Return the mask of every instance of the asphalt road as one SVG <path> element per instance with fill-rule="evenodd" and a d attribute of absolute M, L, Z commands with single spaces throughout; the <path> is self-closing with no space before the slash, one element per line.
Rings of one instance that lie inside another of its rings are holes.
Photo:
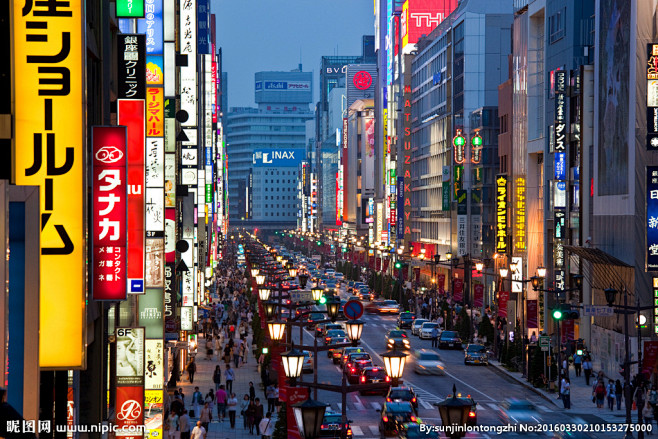
<path fill-rule="evenodd" d="M 454 384 L 458 393 L 471 395 L 477 403 L 478 425 L 495 426 L 503 426 L 499 416 L 501 402 L 508 398 L 514 398 L 526 400 L 534 404 L 537 410 L 537 417 L 541 422 L 555 424 L 596 422 L 595 419 L 587 420 L 575 416 L 512 380 L 492 366 L 463 365 L 463 350 L 437 350 L 446 366 L 446 376 L 417 375 L 414 371 L 413 356 L 408 356 L 403 377 L 404 384 L 414 388 L 419 402 L 418 417 L 426 424 L 441 425 L 438 409 L 433 404 L 442 401 L 451 393 Z M 377 395 L 362 396 L 357 393 L 347 394 L 347 417 L 351 422 L 354 438 L 364 438 L 379 437 L 378 427 L 380 415 L 377 411 L 384 403 L 384 397 Z M 364 314 L 362 318 L 365 322 L 360 343 L 372 356 L 375 364 L 383 366 L 382 353 L 386 352 L 385 340 L 384 336 L 387 331 L 396 327 L 397 316 L 387 315 Z M 318 366 L 318 382 L 341 385 L 342 370 L 330 360 L 324 352 L 320 352 L 316 359 Z M 330 405 L 330 410 L 340 413 L 342 409 L 341 394 L 319 390 L 317 399 Z M 421 348 L 431 349 L 431 340 L 422 340 L 408 331 L 411 341 L 409 353 Z M 477 437 L 514 437 L 527 436 L 527 433 L 504 433 L 488 432 Z M 304 330 L 302 344 L 309 346 L 313 346 L 313 333 L 309 330 Z M 572 437 L 622 437 L 624 434 L 591 434 L 587 436 L 569 436 Z M 299 329 L 295 328 L 292 333 L 296 344 L 300 344 Z M 305 374 L 303 381 L 312 381 L 313 374 Z M 548 433 L 534 436 L 547 437 L 554 437 Z M 318 340 L 319 345 L 323 345 L 323 340 Z"/>

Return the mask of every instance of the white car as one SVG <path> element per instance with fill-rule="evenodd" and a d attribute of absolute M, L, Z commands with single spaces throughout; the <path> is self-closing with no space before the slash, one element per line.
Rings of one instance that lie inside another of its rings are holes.
<path fill-rule="evenodd" d="M 430 321 L 426 319 L 415 319 L 412 324 L 411 329 L 412 334 L 415 335 L 419 335 L 420 329 L 423 323 Z"/>
<path fill-rule="evenodd" d="M 414 371 L 418 374 L 441 375 L 445 375 L 445 365 L 442 361 L 438 353 L 432 350 L 424 349 L 419 349 L 414 354 L 414 358 L 415 362 L 414 367 Z"/>
<path fill-rule="evenodd" d="M 438 323 L 432 322 L 426 321 L 428 322 L 423 323 L 419 331 L 419 337 L 422 339 L 431 339 L 432 337 L 432 332 L 434 328 L 438 328 L 438 333 L 440 336 L 441 330 L 439 327 Z"/>
<path fill-rule="evenodd" d="M 303 352 L 305 357 L 304 360 L 302 368 L 302 372 L 313 372 L 313 353 L 309 351 L 305 350 Z"/>

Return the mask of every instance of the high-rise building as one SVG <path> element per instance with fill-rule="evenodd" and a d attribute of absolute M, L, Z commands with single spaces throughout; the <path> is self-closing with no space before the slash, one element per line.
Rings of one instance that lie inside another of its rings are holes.
<path fill-rule="evenodd" d="M 305 158 L 306 136 L 306 121 L 314 117 L 308 106 L 312 100 L 312 74 L 300 70 L 289 72 L 257 72 L 255 76 L 255 98 L 258 108 L 231 108 L 227 117 L 227 150 L 229 166 L 229 216 L 234 221 L 248 221 L 252 224 L 264 223 L 292 225 L 296 223 L 298 211 L 297 190 L 299 163 Z"/>

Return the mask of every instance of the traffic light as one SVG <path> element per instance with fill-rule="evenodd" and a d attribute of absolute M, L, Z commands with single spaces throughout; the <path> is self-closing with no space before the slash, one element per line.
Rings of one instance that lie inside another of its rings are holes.
<path fill-rule="evenodd" d="M 317 245 L 320 246 L 321 246 L 322 242 L 321 241 L 317 241 Z"/>
<path fill-rule="evenodd" d="M 558 304 L 553 310 L 552 315 L 555 320 L 569 320 L 578 319 L 580 316 L 578 309 L 572 309 L 572 306 L 569 304 Z"/>
<path fill-rule="evenodd" d="M 398 269 L 402 268 L 402 263 L 399 261 L 398 260 L 395 264 L 395 268 Z"/>
<path fill-rule="evenodd" d="M 323 294 L 320 299 L 319 303 L 322 305 L 326 304 L 327 300 L 325 296 Z"/>

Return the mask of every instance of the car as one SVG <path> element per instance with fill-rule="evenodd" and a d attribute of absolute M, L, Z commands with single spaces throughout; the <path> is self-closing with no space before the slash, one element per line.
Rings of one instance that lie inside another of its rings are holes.
<path fill-rule="evenodd" d="M 399 328 L 411 328 L 411 326 L 416 317 L 415 315 L 410 312 L 407 311 L 399 314 L 397 324 Z"/>
<path fill-rule="evenodd" d="M 394 300 L 385 300 L 379 305 L 378 309 L 378 313 L 398 313 L 399 311 L 399 304 Z"/>
<path fill-rule="evenodd" d="M 368 290 L 362 290 L 358 293 L 360 298 L 360 299 L 364 301 L 369 301 L 373 299 L 374 295 L 373 293 Z"/>
<path fill-rule="evenodd" d="M 355 295 L 353 295 L 348 298 L 348 301 L 354 300 L 359 301 L 360 299 L 360 297 Z"/>
<path fill-rule="evenodd" d="M 349 354 L 354 353 L 364 353 L 366 352 L 364 348 L 362 347 L 345 347 L 343 348 L 339 348 L 335 350 L 336 353 L 336 351 L 340 352 L 341 356 L 338 361 L 341 368 L 343 368 L 343 367 L 346 362 L 349 355 Z"/>
<path fill-rule="evenodd" d="M 431 339 L 432 337 L 432 333 L 435 327 L 439 331 L 439 335 L 441 332 L 441 328 L 440 328 L 438 323 L 434 322 L 428 322 L 430 321 L 423 323 L 419 331 L 419 337 L 422 339 Z"/>
<path fill-rule="evenodd" d="M 313 353 L 309 351 L 305 350 L 303 351 L 304 355 L 304 360 L 302 368 L 302 372 L 313 372 Z"/>
<path fill-rule="evenodd" d="M 344 274 L 339 272 L 337 272 L 334 274 L 334 278 L 338 281 L 343 281 L 344 279 Z"/>
<path fill-rule="evenodd" d="M 419 349 L 414 354 L 414 370 L 417 374 L 440 375 L 445 375 L 445 365 L 437 352 L 427 349 Z"/>
<path fill-rule="evenodd" d="M 325 346 L 327 346 L 344 343 L 348 343 L 349 341 L 348 337 L 344 330 L 340 329 L 333 329 L 326 332 L 325 338 Z M 329 349 L 327 352 L 327 357 L 332 358 L 334 349 Z"/>
<path fill-rule="evenodd" d="M 418 421 L 412 406 L 409 402 L 386 402 L 380 412 L 381 416 L 379 426 L 380 435 L 383 437 L 392 436 L 398 436 L 405 423 L 417 423 Z"/>
<path fill-rule="evenodd" d="M 409 349 L 410 345 L 409 339 L 406 331 L 399 329 L 392 329 L 387 332 L 385 336 L 386 343 L 388 349 Z"/>
<path fill-rule="evenodd" d="M 488 365 L 488 351 L 486 347 L 482 345 L 476 344 L 468 344 L 464 352 L 464 364 L 479 364 Z"/>
<path fill-rule="evenodd" d="M 339 323 L 327 323 L 323 324 L 320 324 L 316 326 L 316 336 L 325 336 L 328 330 L 343 330 L 345 329 L 343 325 Z"/>
<path fill-rule="evenodd" d="M 501 420 L 504 424 L 532 424 L 536 425 L 541 423 L 542 419 L 536 407 L 530 402 L 526 400 L 516 399 L 508 399 L 500 403 L 498 415 Z"/>
<path fill-rule="evenodd" d="M 386 402 L 399 402 L 406 401 L 411 403 L 416 413 L 418 409 L 418 403 L 416 395 L 412 387 L 405 386 L 399 386 L 395 387 L 390 387 L 388 392 L 386 396 Z"/>
<path fill-rule="evenodd" d="M 330 412 L 325 412 L 318 438 L 334 438 L 336 439 L 341 438 L 342 426 L 342 416 L 340 413 Z M 353 421 L 349 420 L 345 425 L 345 429 L 347 433 L 347 439 L 352 439 L 353 435 L 350 424 Z"/>
<path fill-rule="evenodd" d="M 313 312 L 308 315 L 307 319 L 309 328 L 315 328 L 316 326 L 316 322 L 320 321 L 325 320 L 325 317 L 323 313 L 315 312 Z"/>
<path fill-rule="evenodd" d="M 439 429 L 429 428 L 421 428 L 420 424 L 416 423 L 406 423 L 402 425 L 399 437 L 405 439 L 439 439 Z M 433 427 L 432 425 L 427 427 Z"/>
<path fill-rule="evenodd" d="M 379 313 L 380 306 L 383 304 L 383 301 L 369 301 L 365 306 L 365 311 L 369 313 Z"/>
<path fill-rule="evenodd" d="M 351 384 L 358 384 L 362 371 L 366 368 L 373 367 L 374 365 L 371 359 L 361 358 L 363 359 L 356 359 L 350 362 L 350 366 L 344 368 L 344 372 L 347 377 L 347 381 Z"/>
<path fill-rule="evenodd" d="M 458 332 L 454 331 L 443 331 L 439 337 L 439 349 L 447 348 L 460 349 L 462 348 L 462 341 L 460 337 Z"/>
<path fill-rule="evenodd" d="M 371 384 L 382 383 L 386 384 L 391 382 L 390 378 L 383 367 L 374 366 L 362 367 L 362 369 L 358 381 L 359 384 Z M 363 390 L 358 391 L 361 395 L 370 394 L 379 394 L 386 395 L 388 388 L 382 385 L 383 389 Z"/>
<path fill-rule="evenodd" d="M 345 359 L 343 363 L 343 368 L 346 370 L 352 368 L 356 361 L 363 360 L 371 360 L 371 356 L 367 352 L 363 351 L 364 352 L 350 352 Z"/>
<path fill-rule="evenodd" d="M 412 322 L 411 329 L 411 333 L 414 335 L 419 335 L 420 327 L 421 327 L 423 323 L 430 321 L 426 319 L 416 319 Z"/>
<path fill-rule="evenodd" d="M 467 420 L 466 425 L 469 426 L 473 426 L 477 425 L 477 404 L 474 400 L 470 395 L 463 396 L 461 393 L 457 393 L 455 397 L 465 403 L 469 403 L 471 407 L 467 416 Z M 453 398 L 453 394 L 449 394 L 446 398 Z"/>

